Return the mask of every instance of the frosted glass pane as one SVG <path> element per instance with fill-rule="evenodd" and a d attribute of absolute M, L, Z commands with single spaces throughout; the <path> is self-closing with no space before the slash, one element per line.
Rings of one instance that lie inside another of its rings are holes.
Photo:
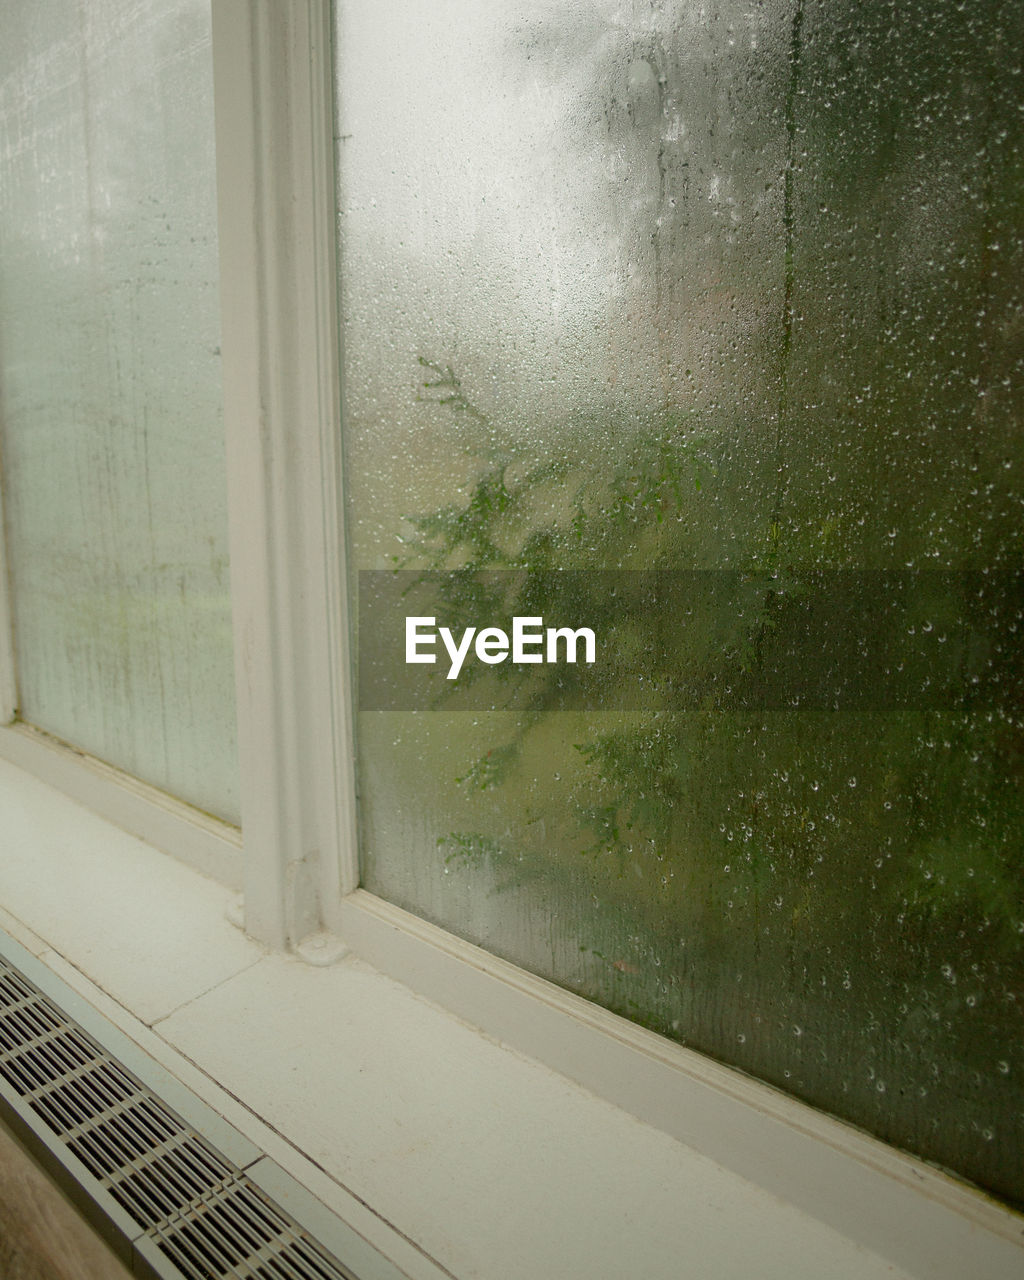
<path fill-rule="evenodd" d="M 348 511 L 361 619 L 359 753 L 364 881 L 371 890 L 655 1030 L 738 1066 L 1017 1201 L 1021 1201 L 1024 785 L 1021 378 L 1024 298 L 1022 9 L 1010 1 L 959 8 L 942 0 L 737 3 L 385 2 L 337 6 L 340 289 L 344 314 Z M 392 702 L 362 679 L 387 643 L 366 603 L 379 571 L 395 569 L 416 615 L 481 626 L 561 610 L 596 628 L 619 662 L 585 703 L 566 701 L 549 674 L 507 710 L 518 676 L 479 665 L 463 693 L 422 704 L 407 696 L 417 671 L 394 672 Z M 628 664 L 648 664 L 648 682 L 623 698 Z M 429 580 L 423 571 L 460 569 L 508 574 Z"/>
<path fill-rule="evenodd" d="M 47 0 L 4 7 L 0 45 L 0 401 L 8 549 L 12 579 L 21 718 L 228 821 L 238 821 L 238 805 L 221 400 L 209 5 L 198 0 Z"/>

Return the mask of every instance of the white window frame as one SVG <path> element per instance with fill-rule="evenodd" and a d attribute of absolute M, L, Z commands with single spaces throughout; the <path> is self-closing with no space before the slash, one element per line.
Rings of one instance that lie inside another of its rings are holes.
<path fill-rule="evenodd" d="M 5 569 L 0 570 L 0 753 L 140 836 L 228 884 L 243 889 L 246 932 L 272 948 L 298 948 L 309 936 L 328 929 L 357 955 L 512 1047 L 537 1059 L 911 1271 L 920 1263 L 922 1241 L 943 1266 L 936 1279 L 996 1273 L 1009 1241 L 1021 1244 L 1018 1217 L 934 1169 L 767 1086 L 670 1042 L 485 952 L 359 888 L 340 438 L 340 350 L 336 287 L 333 78 L 330 0 L 212 0 L 225 420 L 243 834 L 17 722 L 17 687 Z"/>

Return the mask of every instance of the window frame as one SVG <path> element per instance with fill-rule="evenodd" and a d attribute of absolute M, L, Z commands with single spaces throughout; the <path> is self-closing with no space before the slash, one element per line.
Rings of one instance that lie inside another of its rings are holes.
<path fill-rule="evenodd" d="M 141 837 L 244 893 L 244 929 L 271 949 L 300 949 L 309 937 L 328 930 L 352 953 L 511 1047 L 545 1064 L 902 1266 L 920 1265 L 922 1253 L 944 1259 L 950 1280 L 1021 1242 L 1020 1219 L 964 1184 L 764 1084 L 656 1035 L 431 925 L 359 887 L 346 555 L 342 497 L 340 330 L 336 286 L 333 68 L 330 0 L 212 0 L 223 375 L 242 833 L 16 722 L 17 688 L 5 567 L 0 568 L 0 753 Z"/>
<path fill-rule="evenodd" d="M 274 948 L 297 944 L 321 927 L 320 904 L 336 900 L 358 886 L 352 722 L 346 690 L 349 663 L 341 496 L 340 379 L 334 226 L 334 178 L 330 4 L 323 0 L 267 5 L 242 0 L 216 0 L 212 7 L 228 508 L 241 786 L 246 930 Z"/>

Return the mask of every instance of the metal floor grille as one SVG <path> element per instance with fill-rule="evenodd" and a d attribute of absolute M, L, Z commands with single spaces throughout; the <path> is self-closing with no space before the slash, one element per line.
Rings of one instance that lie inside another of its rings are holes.
<path fill-rule="evenodd" d="M 8 961 L 0 955 L 0 1094 L 12 1099 L 24 1120 L 27 1110 L 55 1144 L 72 1155 L 96 1185 L 87 1187 L 79 1169 L 76 1180 L 98 1206 L 106 1193 L 139 1229 L 131 1241 L 136 1259 L 140 1240 L 149 1240 L 165 1262 L 158 1270 L 168 1277 L 183 1276 L 193 1280 L 355 1280 L 355 1275 L 332 1258 L 240 1169 L 208 1143 Z"/>

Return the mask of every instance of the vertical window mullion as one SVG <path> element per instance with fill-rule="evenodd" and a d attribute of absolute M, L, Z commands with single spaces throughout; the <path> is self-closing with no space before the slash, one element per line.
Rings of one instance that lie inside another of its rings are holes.
<path fill-rule="evenodd" d="M 343 589 L 344 547 L 340 511 L 339 384 L 332 213 L 334 200 L 329 7 L 323 0 L 295 0 L 269 5 L 220 0 L 213 7 L 213 28 L 224 383 L 247 929 L 271 946 L 295 943 L 321 926 L 319 902 L 355 888 L 354 796 L 347 698 L 347 635 Z"/>

